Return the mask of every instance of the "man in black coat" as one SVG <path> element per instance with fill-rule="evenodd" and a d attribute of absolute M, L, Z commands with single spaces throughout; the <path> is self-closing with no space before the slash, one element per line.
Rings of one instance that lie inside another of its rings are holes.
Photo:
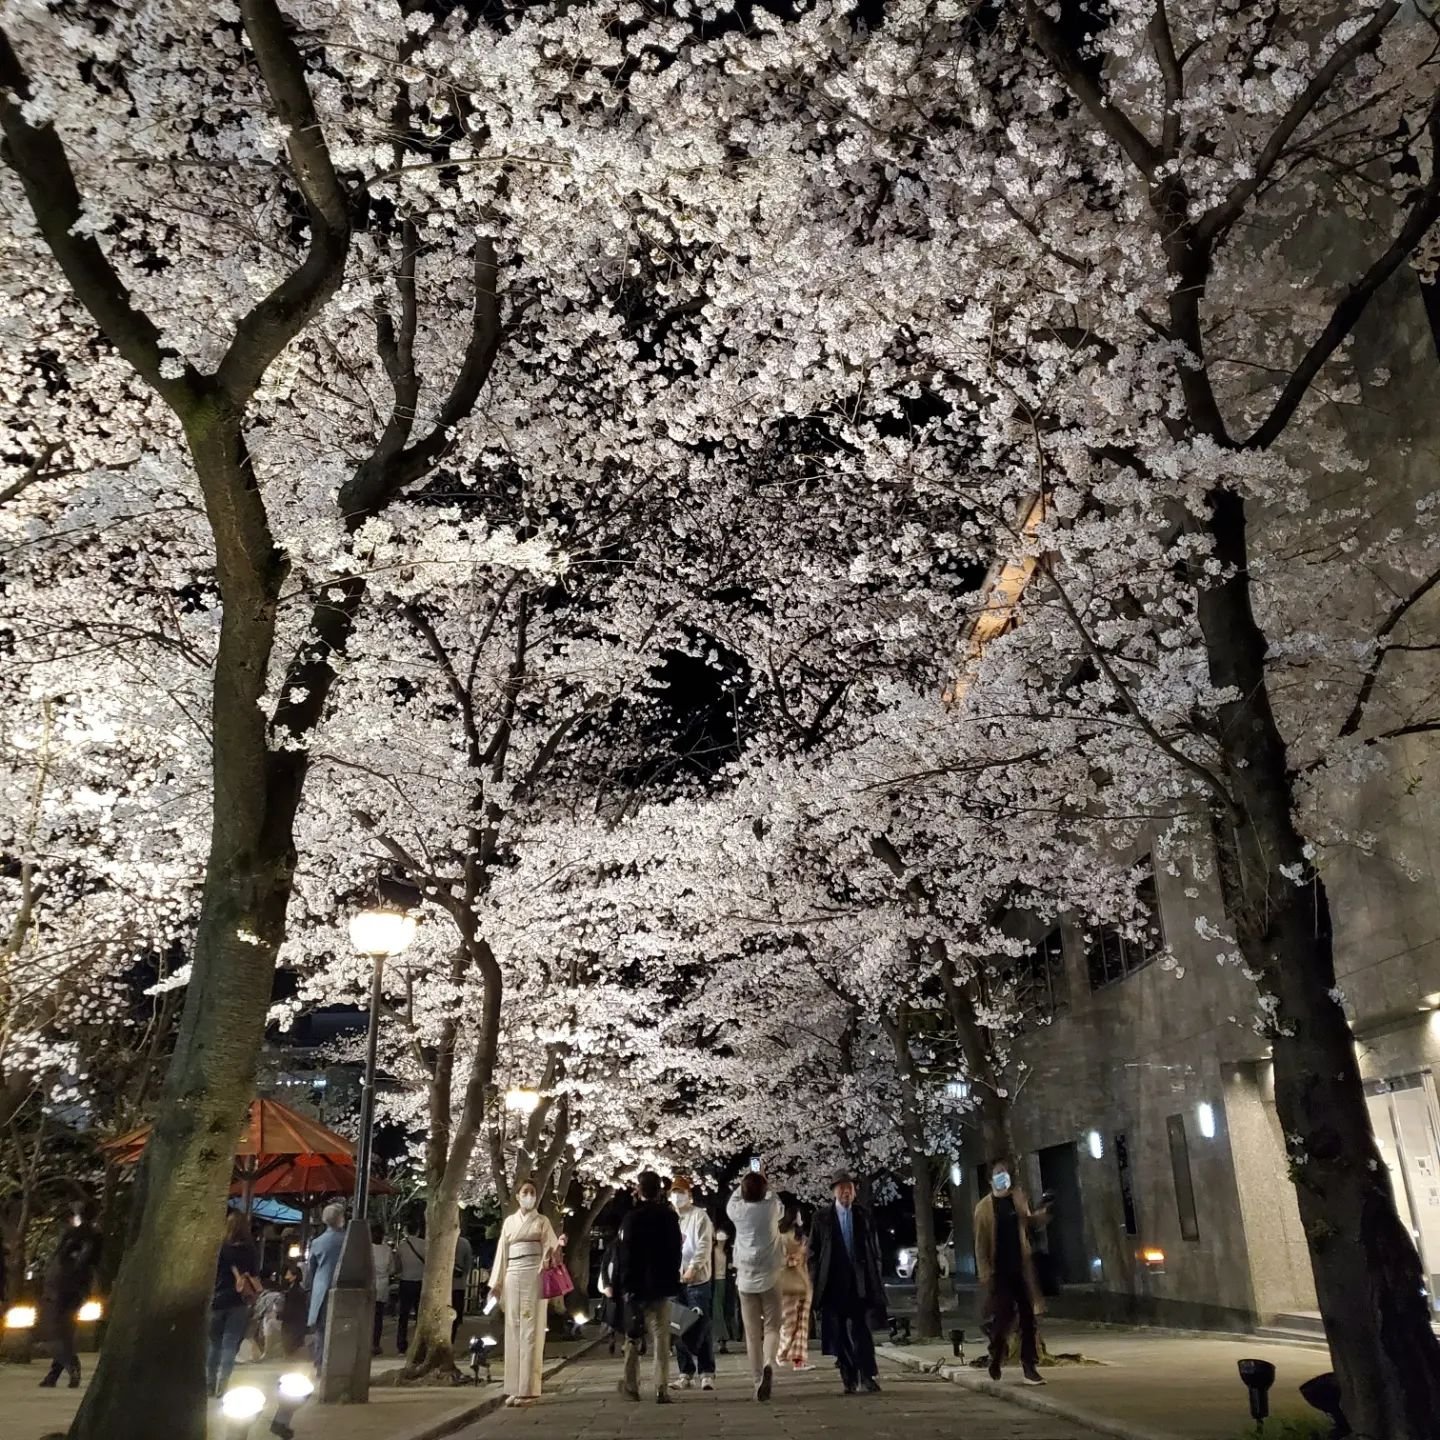
<path fill-rule="evenodd" d="M 843 1170 L 833 1178 L 834 1204 L 817 1210 L 812 1227 L 810 1257 L 813 1303 L 820 1309 L 822 1352 L 835 1357 L 845 1393 L 878 1392 L 877 1367 L 870 1325 L 872 1315 L 882 1324 L 887 1310 L 876 1230 L 870 1212 L 855 1202 L 856 1190 L 854 1179 Z"/>
<path fill-rule="evenodd" d="M 670 1349 L 670 1303 L 680 1290 L 682 1238 L 679 1220 L 673 1208 L 661 1202 L 662 1179 L 652 1171 L 643 1171 L 638 1178 L 640 1201 L 625 1217 L 619 1229 L 610 1286 L 614 1296 L 623 1298 L 626 1320 L 625 1371 L 619 1389 L 631 1399 L 639 1400 L 639 1356 L 641 1336 L 647 1338 L 653 1353 L 653 1374 L 657 1404 L 672 1404 L 668 1389 Z"/>

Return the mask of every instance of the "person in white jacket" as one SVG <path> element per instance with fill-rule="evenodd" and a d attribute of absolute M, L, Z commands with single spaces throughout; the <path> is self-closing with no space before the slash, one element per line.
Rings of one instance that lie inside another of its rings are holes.
<path fill-rule="evenodd" d="M 713 1296 L 712 1264 L 715 1228 L 704 1208 L 694 1203 L 692 1182 L 682 1174 L 671 1180 L 670 1199 L 679 1219 L 682 1236 L 681 1281 L 680 1301 L 682 1305 L 700 1309 L 703 1319 L 677 1340 L 676 1351 L 680 1374 L 672 1384 L 675 1389 L 688 1389 L 698 1380 L 701 1389 L 714 1390 L 715 1367 L 711 1323 Z"/>
<path fill-rule="evenodd" d="M 779 1228 L 783 1208 L 779 1197 L 771 1193 L 764 1174 L 751 1170 L 728 1202 L 727 1213 L 735 1229 L 734 1253 L 736 1282 L 757 1401 L 768 1401 L 771 1395 L 782 1320 L 780 1277 L 787 1256 Z"/>

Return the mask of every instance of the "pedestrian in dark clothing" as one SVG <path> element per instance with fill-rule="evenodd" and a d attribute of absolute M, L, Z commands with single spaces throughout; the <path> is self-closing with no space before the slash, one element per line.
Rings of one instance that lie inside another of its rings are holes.
<path fill-rule="evenodd" d="M 420 1232 L 419 1221 L 411 1220 L 405 1224 L 405 1232 L 396 1250 L 399 1263 L 399 1280 L 397 1302 L 397 1353 L 404 1355 L 408 1347 L 410 1323 L 418 1315 L 428 1243 Z"/>
<path fill-rule="evenodd" d="M 990 1324 L 990 1378 L 1000 1380 L 1010 1332 L 1018 1322 L 1023 1381 L 1038 1386 L 1046 1383 L 1038 1370 L 1037 1314 L 1043 1307 L 1032 1261 L 1030 1229 L 1048 1221 L 1048 1211 L 1031 1211 L 1023 1191 L 1013 1186 L 1010 1161 L 1001 1157 L 992 1164 L 991 1192 L 978 1203 L 974 1216 L 974 1235 L 983 1314 Z"/>
<path fill-rule="evenodd" d="M 820 1310 L 822 1352 L 835 1358 L 845 1393 L 880 1391 L 871 1322 L 884 1324 L 887 1306 L 882 1279 L 877 1232 L 869 1211 L 856 1203 L 856 1183 L 847 1172 L 839 1172 L 832 1182 L 834 1204 L 817 1209 L 812 1227 L 809 1261 L 814 1305 Z"/>
<path fill-rule="evenodd" d="M 614 1295 L 623 1298 L 626 1340 L 624 1375 L 619 1388 L 629 1398 L 639 1400 L 639 1362 L 641 1337 L 647 1338 L 653 1350 L 653 1380 L 658 1404 L 672 1403 L 668 1388 L 670 1349 L 670 1303 L 680 1290 L 682 1237 L 680 1221 L 674 1210 L 660 1199 L 662 1184 L 659 1175 L 647 1170 L 638 1177 L 640 1201 L 623 1219 L 617 1238 L 611 1288 Z"/>
<path fill-rule="evenodd" d="M 81 1369 L 76 1350 L 76 1328 L 79 1310 L 88 1298 L 100 1249 L 100 1237 L 83 1216 L 76 1214 L 65 1227 L 42 1281 L 38 1336 L 49 1343 L 53 1354 L 52 1366 L 39 1384 L 45 1388 L 55 1388 L 62 1373 L 68 1374 L 68 1388 L 78 1388 L 81 1381 Z"/>
<path fill-rule="evenodd" d="M 213 1396 L 222 1394 L 230 1379 L 240 1345 L 248 1330 L 252 1305 L 262 1288 L 258 1275 L 259 1264 L 247 1217 L 239 1211 L 230 1213 L 217 1260 L 210 1315 L 207 1357 L 207 1392 Z"/>

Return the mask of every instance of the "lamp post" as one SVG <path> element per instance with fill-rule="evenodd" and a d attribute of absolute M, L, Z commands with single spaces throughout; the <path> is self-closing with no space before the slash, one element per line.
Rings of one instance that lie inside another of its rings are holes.
<path fill-rule="evenodd" d="M 373 1148 L 375 1073 L 377 1060 L 378 1025 L 385 958 L 401 953 L 413 940 L 416 928 L 415 917 L 397 909 L 377 905 L 352 915 L 349 925 L 351 943 L 359 953 L 372 959 L 372 972 L 359 1141 L 356 1160 L 356 1178 L 353 1215 L 359 1221 L 367 1218 L 370 1173 Z"/>

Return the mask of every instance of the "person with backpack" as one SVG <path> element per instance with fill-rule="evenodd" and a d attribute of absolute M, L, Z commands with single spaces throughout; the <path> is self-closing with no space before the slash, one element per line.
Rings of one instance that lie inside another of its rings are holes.
<path fill-rule="evenodd" d="M 247 1216 L 238 1210 L 229 1213 L 217 1260 L 209 1322 L 206 1377 L 208 1395 L 221 1396 L 228 1385 L 240 1346 L 249 1328 L 252 1305 L 263 1289 L 258 1275 L 259 1263 Z"/>
<path fill-rule="evenodd" d="M 610 1289 L 623 1301 L 626 1339 L 624 1374 L 618 1389 L 630 1399 L 639 1401 L 639 1359 L 642 1339 L 647 1339 L 653 1350 L 653 1383 L 658 1404 L 672 1403 L 668 1388 L 670 1349 L 670 1303 L 680 1290 L 683 1241 L 680 1221 L 673 1208 L 661 1201 L 662 1182 L 659 1174 L 646 1169 L 637 1178 L 640 1201 L 622 1220 L 616 1243 Z"/>
<path fill-rule="evenodd" d="M 422 1288 L 427 1248 L 419 1221 L 413 1217 L 405 1223 L 403 1235 L 397 1249 L 399 1272 L 397 1307 L 397 1353 L 404 1355 L 408 1348 L 410 1324 L 418 1314 Z"/>

